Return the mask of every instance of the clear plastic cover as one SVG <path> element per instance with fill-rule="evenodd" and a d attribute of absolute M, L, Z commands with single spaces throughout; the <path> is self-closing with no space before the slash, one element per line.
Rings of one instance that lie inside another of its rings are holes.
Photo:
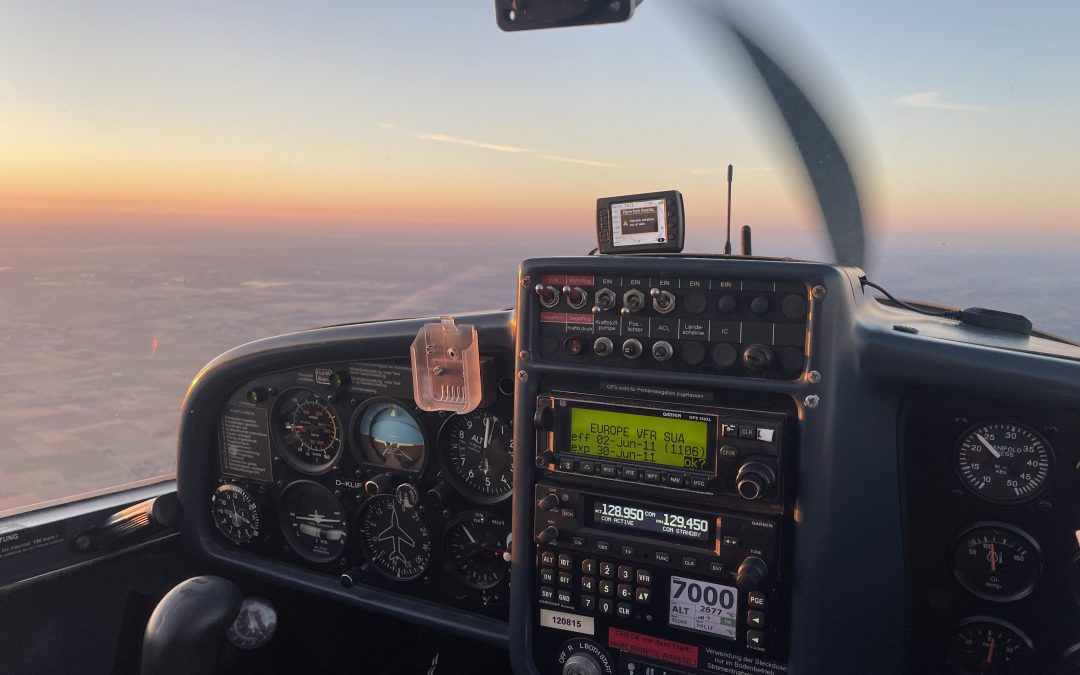
<path fill-rule="evenodd" d="M 458 413 L 465 413 L 476 409 L 483 401 L 483 393 L 478 338 L 475 326 L 455 323 L 451 316 L 442 316 L 439 323 L 424 324 L 411 347 L 411 354 L 415 399 L 418 407 L 426 411 L 448 411 Z"/>

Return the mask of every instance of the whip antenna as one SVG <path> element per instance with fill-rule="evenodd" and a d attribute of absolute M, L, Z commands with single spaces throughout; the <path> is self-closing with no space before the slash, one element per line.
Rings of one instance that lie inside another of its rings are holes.
<path fill-rule="evenodd" d="M 733 170 L 733 165 L 729 164 L 727 170 L 727 218 L 726 241 L 724 251 L 724 255 L 731 255 L 732 251 L 731 236 L 731 206 L 732 192 Z"/>

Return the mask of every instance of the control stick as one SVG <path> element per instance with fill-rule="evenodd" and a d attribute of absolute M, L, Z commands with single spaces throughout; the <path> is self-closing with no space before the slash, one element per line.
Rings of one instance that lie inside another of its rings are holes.
<path fill-rule="evenodd" d="M 220 650 L 226 639 L 227 632 L 239 615 L 243 599 L 240 589 L 230 581 L 216 576 L 199 576 L 184 581 L 169 591 L 154 609 L 144 633 L 140 670 L 141 675 L 163 675 L 173 673 L 192 675 L 210 674 L 216 670 Z"/>

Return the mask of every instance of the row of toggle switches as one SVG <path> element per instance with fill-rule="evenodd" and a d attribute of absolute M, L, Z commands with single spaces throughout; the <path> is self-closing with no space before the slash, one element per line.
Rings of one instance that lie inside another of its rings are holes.
<path fill-rule="evenodd" d="M 544 308 L 551 308 L 558 305 L 561 297 L 565 297 L 567 304 L 574 309 L 580 309 L 588 304 L 588 292 L 578 286 L 563 286 L 561 290 L 554 286 L 538 284 L 533 288 Z M 652 287 L 649 292 L 653 309 L 660 314 L 668 314 L 676 309 L 676 297 L 668 291 Z M 627 315 L 643 310 L 646 305 L 646 295 L 641 290 L 632 289 L 623 293 L 621 315 Z M 608 288 L 600 288 L 595 294 L 592 312 L 598 314 L 613 309 L 617 301 L 616 293 Z"/>

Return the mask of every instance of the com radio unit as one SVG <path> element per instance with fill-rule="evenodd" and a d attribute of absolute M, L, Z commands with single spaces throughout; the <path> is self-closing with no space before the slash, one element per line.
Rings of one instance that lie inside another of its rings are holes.
<path fill-rule="evenodd" d="M 536 465 L 558 474 L 572 474 L 673 490 L 742 497 L 747 500 L 777 500 L 782 476 L 780 465 L 785 416 L 781 414 L 699 406 L 659 407 L 659 404 L 578 394 L 550 394 L 537 397 L 536 425 L 539 430 Z"/>

